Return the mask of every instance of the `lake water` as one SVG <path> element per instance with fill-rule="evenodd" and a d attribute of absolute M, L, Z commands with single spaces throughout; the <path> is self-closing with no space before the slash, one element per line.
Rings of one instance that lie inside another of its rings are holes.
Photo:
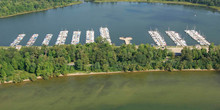
<path fill-rule="evenodd" d="M 220 93 L 219 95 L 220 88 L 220 72 L 149 72 L 147 73 L 132 73 L 104 75 L 82 76 L 55 78 L 48 80 L 40 80 L 33 82 L 27 82 L 20 84 L 6 84 L 0 85 L 0 98 L 1 102 L 0 104 L 1 110 L 28 110 L 26 109 L 35 110 L 220 110 Z"/>
<path fill-rule="evenodd" d="M 165 39 L 168 45 L 174 45 L 171 39 L 163 32 L 169 29 L 177 32 L 181 34 L 186 41 L 188 45 L 192 45 L 199 44 L 183 32 L 187 27 L 191 29 L 192 28 L 196 27 L 196 29 L 206 36 L 207 40 L 216 44 L 220 44 L 220 12 L 214 12 L 205 8 L 198 7 L 177 5 L 173 5 L 145 3 L 137 3 L 119 2 L 117 3 L 104 3 L 100 4 L 90 3 L 85 3 L 78 5 L 71 6 L 63 8 L 53 9 L 46 11 L 22 15 L 17 16 L 3 19 L 0 19 L 0 46 L 9 46 L 12 41 L 16 38 L 18 34 L 23 33 L 27 34 L 21 43 L 21 45 L 25 45 L 31 36 L 35 33 L 39 34 L 39 37 L 34 45 L 41 45 L 42 42 L 46 34 L 50 33 L 54 34 L 54 35 L 49 45 L 54 45 L 60 31 L 66 29 L 69 31 L 68 37 L 66 43 L 70 44 L 72 36 L 72 31 L 77 30 L 82 31 L 81 39 L 80 43 L 84 44 L 85 40 L 86 30 L 90 29 L 94 29 L 95 33 L 95 37 L 99 35 L 99 28 L 102 26 L 107 26 L 110 31 L 110 35 L 113 43 L 120 46 L 123 42 L 119 40 L 119 37 L 124 36 L 126 37 L 129 36 L 133 37 L 132 43 L 137 44 L 146 43 L 155 44 L 152 39 L 147 32 L 148 30 L 157 28 Z"/>

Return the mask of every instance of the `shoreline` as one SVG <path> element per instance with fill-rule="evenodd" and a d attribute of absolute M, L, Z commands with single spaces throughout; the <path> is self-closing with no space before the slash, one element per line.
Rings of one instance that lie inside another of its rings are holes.
<path fill-rule="evenodd" d="M 67 5 L 62 6 L 58 6 L 49 8 L 43 9 L 32 11 L 28 11 L 14 14 L 5 16 L 1 16 L 0 19 L 11 17 L 21 15 L 32 13 L 41 12 L 42 11 L 46 11 L 52 9 L 60 8 L 74 5 L 82 4 L 84 2 L 80 1 L 76 1 L 78 2 L 71 3 Z"/>
<path fill-rule="evenodd" d="M 128 73 L 126 74 L 136 73 L 151 72 L 169 72 L 165 70 L 161 70 L 157 69 L 159 70 L 153 70 L 137 71 L 126 71 L 128 72 L 123 71 L 107 72 L 96 72 L 84 73 L 86 72 L 82 73 L 84 72 L 69 73 L 65 75 L 62 75 L 62 74 L 57 77 L 65 77 L 80 76 L 85 76 L 100 75 L 104 75 L 119 74 L 123 74 Z M 197 72 L 202 71 L 200 72 L 209 71 L 218 71 L 220 70 L 210 69 L 211 70 L 205 69 L 185 69 L 181 70 L 175 69 L 170 72 Z M 0 81 L 0 85 L 3 84 L 12 84 L 12 83 L 16 84 L 12 81 L 4 81 L 4 83 L 1 83 Z M 27 82 L 31 82 L 31 80 L 29 79 L 25 79 L 21 82 L 18 83 Z M 40 76 L 37 76 L 36 81 L 38 80 L 42 80 L 44 78 Z M 54 77 L 49 77 L 52 78 Z"/>
<path fill-rule="evenodd" d="M 209 6 L 204 4 L 200 4 L 188 2 L 184 2 L 170 1 L 151 1 L 137 0 L 103 0 L 105 1 L 99 0 L 95 0 L 94 3 L 103 3 L 107 2 L 105 3 L 110 2 L 108 3 L 115 2 L 131 2 L 146 3 L 155 3 L 170 4 L 182 5 L 189 6 L 195 6 L 204 7 L 216 10 L 216 11 L 220 12 L 220 7 L 216 6 Z"/>

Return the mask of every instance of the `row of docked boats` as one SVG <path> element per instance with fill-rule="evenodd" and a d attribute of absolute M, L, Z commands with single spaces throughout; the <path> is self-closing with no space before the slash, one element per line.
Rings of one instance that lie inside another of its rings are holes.
<path fill-rule="evenodd" d="M 86 43 L 93 43 L 94 41 L 94 31 L 92 30 L 88 30 L 86 33 Z"/>
<path fill-rule="evenodd" d="M 79 43 L 80 41 L 80 39 L 81 31 L 74 31 L 73 34 L 71 44 L 74 44 L 75 45 Z"/>
<path fill-rule="evenodd" d="M 61 30 L 56 41 L 55 45 L 61 45 L 65 44 L 66 39 L 68 35 L 68 31 L 66 30 L 62 31 Z M 100 30 L 100 35 L 104 38 L 111 44 L 111 41 L 109 31 L 107 27 L 101 27 Z M 73 31 L 73 35 L 72 37 L 71 44 L 77 45 L 80 41 L 81 31 Z M 94 41 L 95 36 L 94 35 L 94 31 L 92 30 L 87 30 L 86 33 L 86 43 L 93 43 Z M 14 47 L 18 45 L 25 36 L 25 34 L 19 34 L 17 38 L 9 45 L 13 47 Z M 32 46 L 35 42 L 39 35 L 37 34 L 33 34 L 33 35 L 29 40 L 26 46 Z M 53 34 L 47 34 L 42 43 L 42 45 L 47 45 L 45 46 L 49 45 L 49 43 L 52 38 Z"/>
<path fill-rule="evenodd" d="M 42 43 L 42 45 L 47 45 L 45 46 L 49 45 L 49 43 L 53 35 L 54 34 L 47 34 Z"/>
<path fill-rule="evenodd" d="M 13 47 L 18 45 L 25 36 L 25 34 L 19 34 L 18 37 L 9 45 Z"/>
<path fill-rule="evenodd" d="M 185 30 L 186 33 L 195 40 L 201 45 L 205 45 L 207 46 L 211 44 L 206 40 L 204 36 L 201 35 L 198 31 L 194 30 Z M 174 31 L 165 31 L 166 33 L 173 41 L 177 46 L 187 46 L 186 41 L 182 38 L 181 38 L 180 34 Z M 162 46 L 162 47 L 166 46 L 166 43 L 163 37 L 161 37 L 160 32 L 159 34 L 158 30 L 154 30 L 156 31 L 148 31 L 148 32 L 157 45 L 158 46 Z"/>
<path fill-rule="evenodd" d="M 210 43 L 198 32 L 194 30 L 185 30 L 185 32 L 195 40 L 201 44 L 199 45 L 210 45 Z M 180 34 L 174 31 L 165 31 L 166 33 L 173 41 L 177 46 L 187 46 L 187 45 L 185 40 L 181 38 Z M 163 47 L 167 45 L 164 39 L 160 34 L 158 30 L 153 30 L 155 31 L 150 30 L 148 32 L 157 45 L 157 46 L 161 46 Z M 69 31 L 65 30 L 60 32 L 57 39 L 57 40 L 55 44 L 57 45 L 61 45 L 65 44 L 66 39 Z M 111 44 L 112 44 L 108 28 L 106 27 L 100 27 L 100 36 Z M 77 45 L 80 41 L 81 31 L 73 31 L 73 35 L 72 37 L 71 44 Z M 93 43 L 94 41 L 94 31 L 92 30 L 87 30 L 86 33 L 86 43 Z M 13 47 L 14 47 L 18 45 L 22 40 L 25 36 L 25 34 L 19 34 L 17 38 L 9 45 Z M 33 34 L 33 35 L 29 40 L 26 45 L 27 46 L 32 46 L 35 42 L 37 39 L 39 35 L 37 34 Z M 52 38 L 53 34 L 47 34 L 42 43 L 42 45 L 49 45 L 49 43 Z"/>
<path fill-rule="evenodd" d="M 150 30 L 152 31 L 148 31 L 148 32 L 151 36 L 152 38 L 158 46 L 162 46 L 163 47 L 167 45 L 164 39 L 160 34 L 159 31 L 155 30 L 155 31 Z"/>
<path fill-rule="evenodd" d="M 32 46 L 35 42 L 39 35 L 38 34 L 34 34 L 29 40 L 26 45 L 27 46 Z"/>
<path fill-rule="evenodd" d="M 68 34 L 68 31 L 66 30 L 62 31 L 60 31 L 60 33 L 55 44 L 57 45 L 61 45 L 65 44 L 66 39 Z"/>
<path fill-rule="evenodd" d="M 102 36 L 106 41 L 107 39 L 107 43 L 108 41 L 111 45 L 112 44 L 111 41 L 111 40 L 108 28 L 106 27 L 101 27 L 100 30 L 100 36 Z"/>
<path fill-rule="evenodd" d="M 187 45 L 185 40 L 181 38 L 180 34 L 174 31 L 165 31 L 166 33 L 173 41 L 177 46 L 187 46 Z"/>
<path fill-rule="evenodd" d="M 192 30 L 185 30 L 186 33 L 195 40 L 199 43 L 201 44 L 199 45 L 210 45 L 210 43 L 206 40 L 204 36 L 201 35 L 198 31 Z"/>

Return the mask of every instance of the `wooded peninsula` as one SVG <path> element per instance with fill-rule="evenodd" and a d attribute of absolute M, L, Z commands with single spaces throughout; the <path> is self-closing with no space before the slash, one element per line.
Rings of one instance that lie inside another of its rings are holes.
<path fill-rule="evenodd" d="M 111 45 L 107 42 L 101 37 L 97 37 L 94 43 L 87 44 L 83 45 L 82 44 L 74 45 L 67 45 L 43 46 L 39 47 L 35 46 L 31 47 L 23 47 L 19 50 L 12 47 L 4 47 L 0 48 L 0 78 L 1 82 L 7 81 L 20 82 L 25 79 L 36 80 L 36 76 L 40 76 L 47 80 L 50 77 L 55 77 L 61 75 L 65 75 L 69 73 L 84 72 L 100 72 L 129 71 L 137 71 L 158 70 L 171 71 L 175 70 L 192 69 L 205 69 L 209 70 L 213 69 L 218 70 L 220 69 L 220 46 L 214 46 L 214 44 L 210 44 L 208 51 L 204 48 L 200 49 L 185 47 L 181 50 L 181 55 L 176 55 L 172 52 L 166 49 L 162 48 L 162 49 L 154 47 L 148 44 L 142 44 L 138 46 L 134 44 L 132 45 L 126 45 L 124 44 L 120 46 Z"/>
<path fill-rule="evenodd" d="M 34 12 L 42 11 L 46 10 L 60 7 L 64 7 L 68 6 L 82 3 L 82 1 L 74 0 L 0 0 L 0 18 L 2 18 L 24 14 Z"/>

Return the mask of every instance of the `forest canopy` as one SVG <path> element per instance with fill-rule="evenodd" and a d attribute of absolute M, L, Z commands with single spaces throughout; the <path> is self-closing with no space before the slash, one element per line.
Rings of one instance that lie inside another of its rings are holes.
<path fill-rule="evenodd" d="M 21 50 L 17 50 L 14 48 L 0 48 L 0 81 L 6 81 L 13 80 L 14 82 L 18 82 L 28 78 L 32 80 L 36 79 L 36 76 L 41 76 L 45 79 L 63 74 L 78 72 L 93 72 L 128 71 L 143 71 L 156 69 L 159 70 L 164 70 L 171 71 L 175 69 L 181 70 L 184 69 L 213 69 L 220 70 L 220 46 L 214 46 L 214 44 L 210 45 L 209 50 L 203 49 L 190 48 L 186 47 L 182 50 L 182 54 L 180 56 L 176 56 L 171 52 L 166 49 L 158 49 L 148 44 L 142 44 L 138 46 L 134 45 L 124 45 L 119 46 L 111 45 L 104 40 L 99 36 L 94 43 L 82 45 L 81 44 L 75 45 L 46 46 L 38 47 L 22 47 Z"/>
<path fill-rule="evenodd" d="M 77 3 L 77 0 L 0 0 L 0 17 L 11 15 L 17 14 L 19 13 L 28 12 L 37 11 L 41 10 L 54 8 L 61 7 L 69 5 L 76 3 Z"/>

